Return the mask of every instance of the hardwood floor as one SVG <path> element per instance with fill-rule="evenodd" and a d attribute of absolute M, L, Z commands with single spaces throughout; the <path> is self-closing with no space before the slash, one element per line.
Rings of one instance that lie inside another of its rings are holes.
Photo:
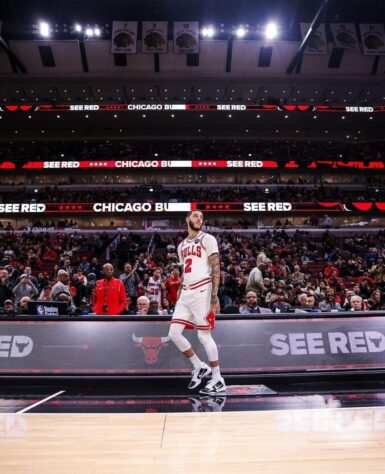
<path fill-rule="evenodd" d="M 258 412 L 190 413 L 162 414 L 155 413 L 135 414 L 0 414 L 0 474 L 63 473 L 124 473 L 153 474 L 174 473 L 178 474 L 211 473 L 380 473 L 385 473 L 385 408 L 371 408 L 276 411 Z"/>

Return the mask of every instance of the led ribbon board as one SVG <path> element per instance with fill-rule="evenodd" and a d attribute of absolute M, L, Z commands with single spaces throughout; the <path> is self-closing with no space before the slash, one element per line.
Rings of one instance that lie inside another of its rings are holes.
<path fill-rule="evenodd" d="M 0 112 L 103 112 L 141 112 L 184 111 L 200 112 L 204 111 L 235 112 L 253 112 L 257 111 L 264 112 L 326 112 L 349 113 L 372 113 L 385 112 L 385 105 L 371 106 L 335 106 L 313 105 L 273 105 L 251 104 L 176 104 L 154 103 L 135 103 L 131 104 L 47 104 L 31 105 L 25 104 L 21 105 L 7 104 L 0 106 Z"/>
<path fill-rule="evenodd" d="M 94 170 L 107 169 L 123 170 L 126 169 L 155 169 L 162 168 L 167 169 L 182 168 L 206 168 L 210 169 L 217 168 L 227 168 L 232 169 L 236 168 L 257 169 L 308 170 L 359 170 L 367 171 L 385 169 L 385 161 L 367 161 L 319 160 L 310 160 L 308 164 L 294 160 L 285 161 L 271 160 L 217 160 L 213 159 L 185 160 L 131 160 L 127 158 L 119 160 L 65 161 L 32 161 L 25 163 L 18 168 L 16 162 L 6 161 L 0 164 L 0 170 L 20 169 L 28 171 L 39 170 L 55 170 L 64 169 L 70 172 L 74 170 L 90 169 Z"/>
<path fill-rule="evenodd" d="M 385 211 L 385 202 L 356 202 L 344 203 L 336 201 L 311 201 L 307 202 L 181 202 L 177 203 L 171 202 L 112 202 L 80 203 L 51 203 L 47 202 L 37 203 L 0 203 L 0 215 L 66 214 L 130 214 L 185 213 L 192 210 L 198 209 L 206 213 L 254 213 L 258 214 L 271 213 L 295 214 L 302 213 L 346 213 L 355 212 L 364 213 L 369 212 L 378 214 Z"/>

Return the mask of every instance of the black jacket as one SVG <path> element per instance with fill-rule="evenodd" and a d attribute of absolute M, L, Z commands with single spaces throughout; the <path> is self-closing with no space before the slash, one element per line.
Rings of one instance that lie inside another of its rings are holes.
<path fill-rule="evenodd" d="M 13 297 L 13 293 L 11 287 L 10 289 L 10 285 L 4 285 L 0 283 L 0 307 L 2 307 L 4 306 L 4 302 L 8 299 L 12 299 Z"/>

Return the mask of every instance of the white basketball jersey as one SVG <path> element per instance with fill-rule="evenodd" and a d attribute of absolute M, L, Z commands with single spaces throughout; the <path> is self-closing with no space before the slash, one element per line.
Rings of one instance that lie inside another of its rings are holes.
<path fill-rule="evenodd" d="M 219 253 L 217 241 L 212 235 L 202 232 L 201 232 L 193 239 L 186 238 L 178 245 L 178 253 L 179 261 L 183 266 L 183 274 L 184 276 L 183 283 L 189 285 L 199 282 L 206 279 L 211 279 L 211 268 L 209 264 L 209 256 L 215 253 Z"/>
<path fill-rule="evenodd" d="M 153 277 L 150 277 L 148 282 L 147 287 L 145 294 L 150 300 L 155 300 L 159 302 L 157 303 L 161 303 L 161 279 L 157 280 L 154 280 Z"/>

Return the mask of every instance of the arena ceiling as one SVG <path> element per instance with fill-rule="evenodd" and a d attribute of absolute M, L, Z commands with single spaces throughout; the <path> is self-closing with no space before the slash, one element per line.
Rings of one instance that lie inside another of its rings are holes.
<path fill-rule="evenodd" d="M 281 22 L 284 39 L 298 40 L 300 37 L 299 22 L 308 22 L 312 20 L 321 0 L 178 0 L 68 0 L 59 3 L 47 0 L 2 0 L 0 7 L 0 16 L 4 22 L 5 33 L 11 39 L 33 38 L 33 25 L 40 19 L 44 18 L 59 25 L 76 21 L 94 23 L 104 26 L 114 20 L 155 20 L 183 21 L 187 19 L 229 25 L 240 23 L 252 23 L 262 25 L 273 18 Z M 371 23 L 385 18 L 385 3 L 381 0 L 329 0 L 325 21 L 338 21 Z"/>
<path fill-rule="evenodd" d="M 40 1 L 2 0 L 3 35 L 8 45 L 25 69 L 15 68 L 5 51 L 0 51 L 0 106 L 3 110 L 6 104 L 196 104 L 271 104 L 362 106 L 385 105 L 385 57 L 376 58 L 345 50 L 337 68 L 332 63 L 333 45 L 329 44 L 330 54 L 320 57 L 305 55 L 296 71 L 288 75 L 287 67 L 300 45 L 299 22 L 312 20 L 321 2 L 316 0 L 268 0 L 231 2 L 227 0 L 165 1 L 130 1 L 128 10 L 127 2 L 98 0 L 77 2 L 70 0 L 58 6 L 56 2 Z M 9 113 L 0 111 L 0 140 L 13 140 L 101 138 L 159 139 L 176 137 L 182 139 L 276 139 L 360 141 L 383 140 L 385 113 L 367 113 L 257 112 L 120 112 L 20 113 Z M 229 61 L 229 41 L 225 38 L 201 42 L 201 52 L 191 65 L 186 55 L 165 54 L 155 61 L 154 55 L 137 54 L 128 56 L 125 64 L 121 65 L 110 51 L 108 29 L 113 19 L 150 20 L 154 16 L 171 21 L 185 19 L 218 22 L 233 27 L 237 22 L 262 24 L 272 16 L 279 19 L 283 25 L 281 40 L 272 45 L 271 62 L 268 67 L 259 67 L 258 57 L 266 42 L 255 39 L 233 42 Z M 324 21 L 372 22 L 385 17 L 385 2 L 374 0 L 330 0 Z M 82 21 L 102 25 L 107 36 L 96 41 L 82 41 L 64 34 L 61 24 Z M 32 27 L 42 16 L 58 25 L 58 33 L 48 41 L 37 38 Z M 55 65 L 47 68 L 40 53 L 40 46 L 50 47 Z"/>

